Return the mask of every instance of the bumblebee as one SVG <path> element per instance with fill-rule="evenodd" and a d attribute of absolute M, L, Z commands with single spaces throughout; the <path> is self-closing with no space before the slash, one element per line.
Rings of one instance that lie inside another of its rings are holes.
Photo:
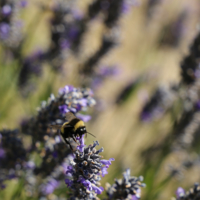
<path fill-rule="evenodd" d="M 73 151 L 73 149 L 70 143 L 67 139 L 68 139 L 72 138 L 78 145 L 78 143 L 76 139 L 77 136 L 81 137 L 82 135 L 86 134 L 86 138 L 88 133 L 93 136 L 95 137 L 95 136 L 88 132 L 87 132 L 86 127 L 83 121 L 77 118 L 72 112 L 67 112 L 69 113 L 66 113 L 65 119 L 68 121 L 63 124 L 64 125 L 49 125 L 53 128 L 59 129 L 62 137 L 65 142 L 65 143 L 69 145 L 71 150 Z"/>

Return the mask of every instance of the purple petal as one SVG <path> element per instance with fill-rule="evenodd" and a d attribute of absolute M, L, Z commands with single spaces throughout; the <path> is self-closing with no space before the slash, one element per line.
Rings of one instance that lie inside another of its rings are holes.
<path fill-rule="evenodd" d="M 108 159 L 110 160 L 101 160 L 101 162 L 102 164 L 107 166 L 108 164 L 108 166 L 111 165 L 111 161 L 112 161 L 116 160 L 113 158 Z"/>
<path fill-rule="evenodd" d="M 69 108 L 69 109 L 71 112 L 76 113 L 77 112 L 76 108 Z"/>
<path fill-rule="evenodd" d="M 68 108 L 67 105 L 61 105 L 63 106 L 59 106 L 59 109 L 60 113 L 64 114 L 70 111 L 66 108 Z"/>
<path fill-rule="evenodd" d="M 79 139 L 78 139 L 80 143 L 81 144 L 77 146 L 77 150 L 79 150 L 81 152 L 85 151 L 84 150 L 85 145 L 86 146 L 84 143 L 84 135 L 81 135 L 83 136 Z"/>
<path fill-rule="evenodd" d="M 92 188 L 95 192 L 97 194 L 101 194 L 103 191 L 104 190 L 103 187 L 98 187 L 93 184 L 92 183 Z"/>
<path fill-rule="evenodd" d="M 7 16 L 11 14 L 12 10 L 11 6 L 9 5 L 5 5 L 2 7 L 2 11 L 3 15 Z"/>
<path fill-rule="evenodd" d="M 87 99 L 81 99 L 80 101 L 79 99 L 79 104 L 84 107 L 88 106 L 87 105 Z"/>
<path fill-rule="evenodd" d="M 32 161 L 28 161 L 26 164 L 26 168 L 29 169 L 34 169 L 35 167 L 35 163 Z"/>
<path fill-rule="evenodd" d="M 69 85 L 70 86 L 65 86 L 64 88 L 60 88 L 59 90 L 59 94 L 66 94 L 72 91 L 73 91 L 74 87 L 73 89 L 73 86 Z"/>
<path fill-rule="evenodd" d="M 133 194 L 131 200 L 138 200 L 140 198 L 138 198 L 134 195 Z"/>
<path fill-rule="evenodd" d="M 66 172 L 66 174 L 73 174 L 74 172 L 73 167 L 72 166 L 68 166 Z"/>
<path fill-rule="evenodd" d="M 5 23 L 1 23 L 0 26 L 0 38 L 1 36 L 4 40 L 7 36 L 8 38 L 9 31 L 10 33 L 10 28 L 9 24 Z"/>
<path fill-rule="evenodd" d="M 82 115 L 84 114 L 77 113 L 76 116 L 80 119 L 85 122 L 87 122 L 91 120 L 91 116 L 89 115 Z"/>
<path fill-rule="evenodd" d="M 27 6 L 28 3 L 27 0 L 21 0 L 20 3 L 21 7 L 23 7 L 23 8 Z"/>
<path fill-rule="evenodd" d="M 178 198 L 182 197 L 185 193 L 184 189 L 180 187 L 179 187 L 176 192 L 177 198 Z"/>
<path fill-rule="evenodd" d="M 88 180 L 83 179 L 85 178 L 80 177 L 78 181 L 82 183 L 88 190 L 92 190 L 92 185 L 90 181 Z"/>
<path fill-rule="evenodd" d="M 54 191 L 59 185 L 60 184 L 57 180 L 54 179 L 50 180 L 47 184 L 43 184 L 41 187 L 41 190 L 43 194 L 47 195 L 53 193 Z"/>
<path fill-rule="evenodd" d="M 136 191 L 135 198 L 136 200 L 140 198 L 141 196 L 141 189 L 139 187 Z"/>
<path fill-rule="evenodd" d="M 65 179 L 65 183 L 66 183 L 68 187 L 71 187 L 73 183 L 73 181 L 69 179 Z"/>
<path fill-rule="evenodd" d="M 104 166 L 104 168 L 103 166 L 101 170 L 102 174 L 102 178 L 103 177 L 107 174 L 108 174 L 107 169 L 109 167 Z"/>

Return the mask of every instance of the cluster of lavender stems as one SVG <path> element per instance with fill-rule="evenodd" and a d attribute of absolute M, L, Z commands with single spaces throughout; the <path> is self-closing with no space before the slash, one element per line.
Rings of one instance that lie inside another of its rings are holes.
<path fill-rule="evenodd" d="M 17 70 L 19 72 L 18 83 L 19 88 L 23 97 L 27 97 L 29 93 L 37 88 L 34 79 L 42 75 L 44 66 L 46 64 L 56 71 L 61 72 L 65 63 L 69 56 L 76 56 L 82 63 L 79 70 L 84 76 L 84 82 L 80 85 L 92 87 L 94 84 L 91 75 L 95 76 L 99 86 L 105 78 L 108 77 L 108 74 L 99 76 L 96 72 L 99 67 L 102 67 L 100 63 L 101 59 L 118 43 L 119 38 L 115 36 L 118 28 L 118 22 L 121 17 L 131 9 L 131 7 L 137 5 L 136 0 L 119 0 L 115 1 L 106 0 L 102 2 L 98 0 L 91 2 L 86 10 L 86 13 L 82 13 L 76 6 L 77 6 L 76 2 L 71 0 L 69 1 L 53 1 L 51 6 L 43 4 L 36 4 L 40 13 L 38 16 L 34 16 L 26 32 L 22 32 L 22 29 L 25 24 L 21 18 L 21 12 L 26 12 L 30 9 L 27 1 L 23 0 L 3 0 L 0 5 L 0 40 L 5 49 L 4 53 L 5 63 L 9 61 L 13 62 L 17 61 L 19 66 Z M 23 51 L 27 44 L 34 36 L 34 31 L 30 31 L 37 29 L 37 17 L 42 18 L 47 12 L 51 12 L 51 18 L 48 20 L 50 29 L 49 30 L 50 40 L 48 48 L 44 50 L 42 46 L 32 50 L 31 53 L 24 55 Z M 104 17 L 102 22 L 106 29 L 102 36 L 99 49 L 82 62 L 80 56 L 85 51 L 82 47 L 83 39 L 87 34 L 92 21 L 98 21 L 98 19 Z"/>
<path fill-rule="evenodd" d="M 114 159 L 112 158 L 106 160 L 99 154 L 103 151 L 103 147 L 97 150 L 96 146 L 100 144 L 96 140 L 92 145 L 86 146 L 84 142 L 84 136 L 75 138 L 79 141 L 79 145 L 73 143 L 75 150 L 73 153 L 66 144 L 61 139 L 57 132 L 52 132 L 48 125 L 53 124 L 64 123 L 64 117 L 66 113 L 70 111 L 77 115 L 81 120 L 86 121 L 92 117 L 78 113 L 79 111 L 84 110 L 88 107 L 94 105 L 95 101 L 92 97 L 92 92 L 88 89 L 80 89 L 70 86 L 66 86 L 60 89 L 57 97 L 51 96 L 48 102 L 43 102 L 41 107 L 38 110 L 38 115 L 22 122 L 21 129 L 15 130 L 2 130 L 0 136 L 0 183 L 1 189 L 6 187 L 6 182 L 14 178 L 16 179 L 25 178 L 25 191 L 27 196 L 36 196 L 40 199 L 44 199 L 51 194 L 63 183 L 64 179 L 67 186 L 70 190 L 70 195 L 69 199 L 98 199 L 97 195 L 101 194 L 104 190 L 100 183 L 101 177 L 103 177 L 108 173 L 108 169 Z M 123 199 L 129 198 L 130 196 L 136 199 L 140 198 L 140 188 L 145 186 L 140 182 L 143 178 L 130 177 L 130 169 L 124 175 L 123 180 L 116 180 L 114 185 L 107 187 L 106 192 L 108 197 L 105 199 L 114 199 L 118 198 Z M 30 145 L 25 147 L 23 138 L 26 135 L 32 139 Z M 33 155 L 41 160 L 39 166 Z"/>
<path fill-rule="evenodd" d="M 199 66 L 200 50 L 199 52 L 200 39 L 200 35 L 198 32 L 195 38 L 190 47 L 189 52 L 183 59 L 180 65 L 181 69 L 181 78 L 180 82 L 174 83 L 173 86 L 169 86 L 167 92 L 159 87 L 142 109 L 140 116 L 141 121 L 148 121 L 150 122 L 154 120 L 163 119 L 166 115 L 166 113 L 170 113 L 173 118 L 173 125 L 171 129 L 163 141 L 156 145 L 149 146 L 146 150 L 143 157 L 150 165 L 151 161 L 147 158 L 150 156 L 156 155 L 160 150 L 160 157 L 156 160 L 158 160 L 165 156 L 171 155 L 179 157 L 180 166 L 175 167 L 173 163 L 170 164 L 170 177 L 175 177 L 179 179 L 182 179 L 187 171 L 194 166 L 199 167 L 199 157 L 198 152 L 200 124 L 199 103 L 200 95 Z M 199 199 L 199 185 L 194 185 L 196 186 L 187 193 L 183 192 L 177 195 L 177 199 Z M 179 109 L 174 112 L 175 108 L 177 108 L 177 105 L 179 105 Z M 178 156 L 182 154 L 185 156 L 180 157 Z M 192 156 L 196 154 L 198 156 Z"/>

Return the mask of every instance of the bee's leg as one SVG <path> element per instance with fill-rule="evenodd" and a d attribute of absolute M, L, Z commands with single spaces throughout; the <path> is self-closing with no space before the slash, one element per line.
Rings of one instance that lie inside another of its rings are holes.
<path fill-rule="evenodd" d="M 79 144 L 76 139 L 74 135 L 72 135 L 73 140 L 78 144 Z"/>
<path fill-rule="evenodd" d="M 71 150 L 74 151 L 70 143 L 67 139 L 63 137 L 64 141 L 69 145 Z"/>

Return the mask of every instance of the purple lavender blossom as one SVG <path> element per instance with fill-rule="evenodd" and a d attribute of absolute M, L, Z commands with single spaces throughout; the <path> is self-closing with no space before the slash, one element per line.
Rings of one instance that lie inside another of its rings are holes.
<path fill-rule="evenodd" d="M 103 188 L 99 186 L 100 176 L 100 175 L 104 176 L 106 174 L 104 171 L 106 166 L 107 169 L 111 163 L 111 161 L 115 160 L 112 158 L 108 160 L 101 160 L 101 156 L 99 155 L 103 150 L 103 148 L 97 150 L 94 148 L 98 145 L 99 145 L 98 141 L 94 142 L 94 144 L 87 147 L 85 147 L 83 137 L 79 139 L 79 140 L 81 144 L 77 149 L 75 152 L 75 156 L 73 161 L 71 163 L 72 166 L 69 166 L 66 172 L 67 175 L 71 174 L 71 177 L 66 179 L 65 178 L 65 182 L 72 192 L 71 195 L 71 200 L 74 196 L 74 198 L 85 199 L 96 199 L 96 195 L 102 194 Z"/>
<path fill-rule="evenodd" d="M 24 8 L 28 5 L 28 1 L 26 0 L 21 0 L 20 2 L 20 6 Z"/>
<path fill-rule="evenodd" d="M 9 36 L 10 28 L 9 24 L 3 22 L 1 23 L 0 24 L 0 38 L 3 39 L 7 38 Z"/>
<path fill-rule="evenodd" d="M 179 187 L 176 192 L 176 193 L 177 198 L 181 198 L 180 197 L 184 196 L 185 192 L 183 188 Z"/>
<path fill-rule="evenodd" d="M 123 175 L 123 179 L 118 180 L 116 179 L 114 184 L 112 186 L 109 184 L 107 184 L 106 191 L 108 197 L 107 200 L 124 199 L 136 200 L 140 198 L 141 194 L 141 187 L 145 187 L 145 184 L 140 182 L 143 181 L 143 177 L 131 177 L 130 174 L 130 169 L 127 169 L 125 173 Z"/>
<path fill-rule="evenodd" d="M 52 94 L 47 102 L 43 101 L 41 106 L 38 110 L 38 112 L 37 116 L 29 120 L 25 120 L 27 121 L 22 124 L 22 132 L 26 134 L 32 135 L 33 141 L 32 148 L 35 149 L 35 145 L 38 141 L 43 142 L 44 142 L 44 137 L 45 135 L 49 136 L 49 125 L 52 124 L 57 124 L 57 121 L 62 124 L 65 120 L 65 114 L 68 110 L 71 111 L 75 114 L 79 111 L 85 110 L 89 107 L 91 107 L 95 105 L 95 100 L 93 99 L 91 90 L 87 88 L 83 89 L 75 88 L 71 86 L 64 86 L 66 87 L 60 89 L 59 92 L 58 96 L 56 97 Z M 90 118 L 90 116 L 79 115 L 84 121 L 88 121 Z"/>
<path fill-rule="evenodd" d="M 3 6 L 1 11 L 4 16 L 7 16 L 11 14 L 12 10 L 11 5 L 5 5 Z"/>
<path fill-rule="evenodd" d="M 73 91 L 74 87 L 70 85 L 66 85 L 65 87 L 59 89 L 59 94 L 66 94 Z"/>
<path fill-rule="evenodd" d="M 58 107 L 60 108 L 59 109 L 60 113 L 65 114 L 70 111 L 67 109 L 67 105 L 62 105 Z"/>
<path fill-rule="evenodd" d="M 47 195 L 53 193 L 53 192 L 60 184 L 60 182 L 54 179 L 50 179 L 46 184 L 41 185 L 41 188 L 40 188 L 43 195 Z"/>
<path fill-rule="evenodd" d="M 200 198 L 200 187 L 198 183 L 195 183 L 193 188 L 192 188 L 187 192 L 185 192 L 183 188 L 179 187 L 176 192 L 177 197 L 176 200 L 199 200 Z"/>
<path fill-rule="evenodd" d="M 77 118 L 78 118 L 85 122 L 87 122 L 91 120 L 91 116 L 89 115 L 85 115 L 78 113 L 77 112 L 77 116 L 76 114 Z"/>
<path fill-rule="evenodd" d="M 85 151 L 84 150 L 85 145 L 86 146 L 84 143 L 84 135 L 82 135 L 81 138 L 78 139 L 80 143 L 81 144 L 77 146 L 77 150 L 79 150 L 81 152 Z"/>

